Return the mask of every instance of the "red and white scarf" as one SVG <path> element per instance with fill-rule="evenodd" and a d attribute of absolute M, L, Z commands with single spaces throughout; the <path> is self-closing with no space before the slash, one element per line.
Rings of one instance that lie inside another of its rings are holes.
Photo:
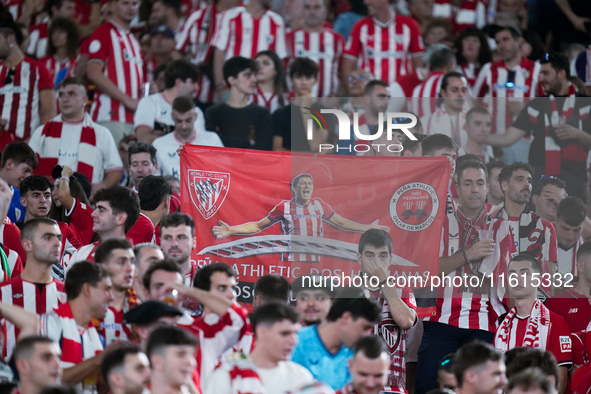
<path fill-rule="evenodd" d="M 232 353 L 223 357 L 219 368 L 222 368 L 228 371 L 231 384 L 231 394 L 267 394 L 268 391 L 266 390 L 260 377 L 256 371 L 256 366 L 253 360 L 248 356 L 241 353 Z"/>
<path fill-rule="evenodd" d="M 52 169 L 58 164 L 61 139 L 63 126 L 62 115 L 60 114 L 47 123 L 43 128 L 40 141 L 40 151 L 38 152 L 39 163 L 38 168 L 42 169 L 50 174 Z M 73 168 L 73 170 L 84 174 L 92 184 L 96 152 L 96 133 L 92 126 L 92 121 L 89 115 L 85 114 L 82 123 L 82 129 L 78 151 L 78 159 L 77 168 Z"/>
<path fill-rule="evenodd" d="M 569 90 L 568 95 L 564 101 L 562 110 L 559 112 L 558 106 L 554 95 L 549 96 L 549 107 L 544 115 L 545 137 L 545 170 L 544 174 L 552 176 L 560 176 L 562 158 L 578 162 L 587 160 L 587 152 L 580 143 L 564 141 L 561 142 L 556 135 L 555 128 L 560 124 L 561 118 L 566 122 L 573 116 L 575 111 L 576 91 L 573 85 L 569 83 Z M 583 129 L 583 122 L 589 115 L 589 106 L 580 109 L 578 115 L 579 119 L 576 128 Z M 531 117 L 537 118 L 537 111 L 529 106 L 528 111 Z"/>
<path fill-rule="evenodd" d="M 103 346 L 99 336 L 94 326 L 90 323 L 84 330 L 80 330 L 73 316 L 69 301 L 55 309 L 55 313 L 59 319 L 62 331 L 60 343 L 62 351 L 62 367 L 65 369 L 73 366 L 83 361 L 91 358 L 103 351 Z"/>
<path fill-rule="evenodd" d="M 523 340 L 523 344 L 517 344 L 515 336 L 511 335 L 513 323 L 516 316 L 516 307 L 513 307 L 508 313 L 496 332 L 495 339 L 495 347 L 504 352 L 517 346 L 521 347 L 538 348 L 545 350 L 550 328 L 550 311 L 545 307 L 541 301 L 536 300 L 533 305 L 527 323 L 526 331 Z"/>

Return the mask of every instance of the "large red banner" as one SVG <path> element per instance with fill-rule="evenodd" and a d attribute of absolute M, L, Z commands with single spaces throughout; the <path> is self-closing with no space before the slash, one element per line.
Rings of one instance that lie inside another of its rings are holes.
<path fill-rule="evenodd" d="M 380 228 L 388 231 L 393 240 L 394 261 L 390 268 L 390 276 L 427 276 L 432 273 L 437 274 L 439 250 L 450 170 L 449 161 L 443 157 L 408 158 L 402 157 L 361 157 L 283 153 L 186 145 L 181 153 L 182 211 L 190 214 L 195 219 L 197 246 L 192 257 L 201 266 L 217 261 L 231 265 L 238 276 L 240 290 L 239 301 L 251 302 L 254 283 L 260 276 L 271 273 L 281 274 L 290 281 L 302 275 L 319 274 L 326 276 L 356 276 L 361 272 L 357 260 L 357 244 L 362 233 L 369 228 Z"/>

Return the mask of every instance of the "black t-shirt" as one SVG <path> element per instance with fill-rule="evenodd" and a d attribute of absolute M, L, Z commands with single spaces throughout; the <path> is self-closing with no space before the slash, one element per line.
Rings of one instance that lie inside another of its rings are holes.
<path fill-rule="evenodd" d="M 306 133 L 307 133 L 302 116 L 302 111 L 301 107 L 294 104 L 289 105 L 278 109 L 272 114 L 273 128 L 273 134 L 283 138 L 283 148 L 296 152 L 310 152 L 310 147 Z M 333 114 L 325 117 L 330 134 L 335 128 L 335 122 Z M 315 102 L 311 107 L 314 111 L 319 112 L 324 108 L 329 108 Z M 329 144 L 331 141 L 327 141 Z"/>
<path fill-rule="evenodd" d="M 265 108 L 254 104 L 250 104 L 242 108 L 234 108 L 224 103 L 209 107 L 205 114 L 205 126 L 207 130 L 214 131 L 218 133 L 225 147 L 266 150 L 272 150 L 272 125 L 270 112 Z"/>
<path fill-rule="evenodd" d="M 540 97 L 530 101 L 519 114 L 512 126 L 524 131 L 533 138 L 529 153 L 529 163 L 537 172 L 545 173 L 546 163 L 546 129 L 544 117 L 547 113 L 550 117 L 552 107 L 549 97 Z M 577 94 L 577 99 L 575 100 L 574 113 L 570 118 L 566 120 L 566 123 L 591 135 L 591 98 L 586 96 Z M 586 160 L 586 156 L 578 158 L 568 157 L 562 151 L 561 158 L 560 169 L 561 175 L 565 174 L 570 177 L 575 177 L 583 181 L 587 182 Z M 549 126 L 549 134 L 559 146 L 563 147 L 569 144 L 574 143 L 581 144 L 572 140 L 559 140 L 555 135 L 552 126 Z M 561 114 L 564 103 L 565 97 L 556 97 L 556 102 L 559 114 Z M 579 123 L 582 118 L 582 127 Z M 586 151 L 589 149 L 582 148 Z"/>

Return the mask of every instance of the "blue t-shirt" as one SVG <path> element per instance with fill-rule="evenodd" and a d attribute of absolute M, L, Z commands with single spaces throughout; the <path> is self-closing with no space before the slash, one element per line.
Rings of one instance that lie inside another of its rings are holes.
<path fill-rule="evenodd" d="M 316 379 L 329 385 L 336 390 L 340 389 L 352 379 L 348 369 L 348 360 L 353 357 L 353 350 L 343 346 L 336 354 L 332 354 L 326 349 L 319 336 L 317 329 L 317 325 L 306 327 L 300 330 L 298 334 L 299 342 L 293 353 L 292 360 L 308 369 Z"/>

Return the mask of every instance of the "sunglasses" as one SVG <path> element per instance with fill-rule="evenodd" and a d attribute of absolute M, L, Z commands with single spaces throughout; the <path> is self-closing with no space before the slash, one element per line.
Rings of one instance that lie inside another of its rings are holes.
<path fill-rule="evenodd" d="M 14 69 L 10 69 L 7 73 L 5 80 L 5 85 L 8 85 L 13 83 L 13 79 L 15 75 L 15 71 Z"/>

